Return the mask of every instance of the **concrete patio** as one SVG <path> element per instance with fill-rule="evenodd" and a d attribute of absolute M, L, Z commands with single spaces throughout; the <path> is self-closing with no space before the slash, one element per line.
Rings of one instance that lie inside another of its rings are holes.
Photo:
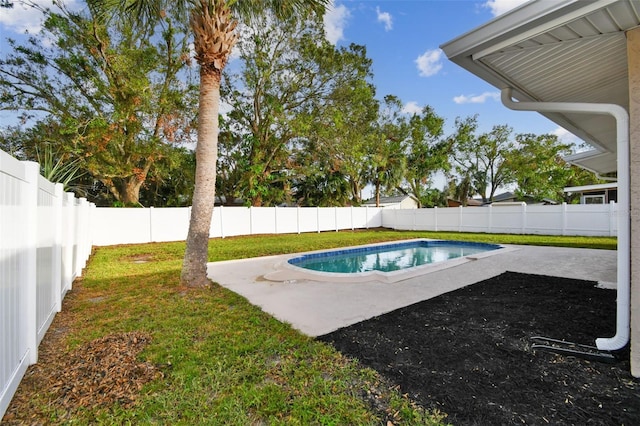
<path fill-rule="evenodd" d="M 617 251 L 550 247 L 516 246 L 512 245 L 508 251 L 396 283 L 384 283 L 376 281 L 361 283 L 340 283 L 299 280 L 292 282 L 278 282 L 266 280 L 263 275 L 273 271 L 276 264 L 291 256 L 287 255 L 209 263 L 208 268 L 209 277 L 221 285 L 245 297 L 252 303 L 279 320 L 290 324 L 301 332 L 310 336 L 316 336 L 328 333 L 342 327 L 493 277 L 507 271 L 596 281 L 602 286 L 615 288 Z"/>

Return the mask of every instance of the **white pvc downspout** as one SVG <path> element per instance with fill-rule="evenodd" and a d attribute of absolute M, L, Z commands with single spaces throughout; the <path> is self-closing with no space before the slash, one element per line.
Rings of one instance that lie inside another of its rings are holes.
<path fill-rule="evenodd" d="M 596 338 L 596 345 L 599 350 L 620 350 L 629 342 L 630 328 L 630 186 L 629 137 L 629 114 L 623 107 L 613 104 L 549 102 L 516 102 L 512 100 L 512 88 L 506 88 L 501 91 L 501 102 L 507 107 L 514 110 L 545 112 L 583 113 L 611 115 L 616 121 L 618 194 L 618 210 L 617 223 L 618 227 L 617 248 L 617 298 L 616 335 L 610 338 Z"/>

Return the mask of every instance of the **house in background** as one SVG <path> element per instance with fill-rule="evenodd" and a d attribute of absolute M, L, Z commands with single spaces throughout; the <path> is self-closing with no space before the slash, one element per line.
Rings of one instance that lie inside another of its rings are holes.
<path fill-rule="evenodd" d="M 493 201 L 482 202 L 484 201 L 480 198 L 471 198 L 467 200 L 466 207 L 476 207 L 492 205 L 495 206 L 519 205 L 523 202 L 527 204 L 533 204 L 554 205 L 558 202 L 548 199 L 544 199 L 541 201 L 536 201 L 531 197 L 525 196 L 524 199 L 520 199 L 512 192 L 504 192 L 493 197 Z M 451 198 L 447 200 L 448 207 L 458 207 L 462 206 L 462 202 Z"/>
<path fill-rule="evenodd" d="M 388 208 L 393 209 L 418 209 L 418 202 L 413 196 L 409 195 L 399 195 L 401 196 L 385 197 L 380 197 L 380 207 Z M 366 201 L 362 204 L 363 206 L 376 207 L 376 202 L 375 198 Z"/>
<path fill-rule="evenodd" d="M 477 200 L 470 197 L 467 201 L 466 206 L 469 207 L 479 207 L 483 206 L 483 202 L 481 200 Z M 459 207 L 463 206 L 463 205 L 462 201 L 455 199 L 451 198 L 447 198 L 447 207 Z"/>
<path fill-rule="evenodd" d="M 612 183 L 601 184 L 572 187 L 564 187 L 564 193 L 576 194 L 580 194 L 580 204 L 607 204 L 612 201 L 617 202 L 617 197 L 618 183 Z"/>

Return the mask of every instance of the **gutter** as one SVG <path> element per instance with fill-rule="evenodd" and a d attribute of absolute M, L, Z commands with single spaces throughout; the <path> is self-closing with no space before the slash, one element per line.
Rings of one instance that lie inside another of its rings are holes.
<path fill-rule="evenodd" d="M 508 87 L 501 90 L 501 102 L 508 108 L 520 111 L 575 113 L 610 115 L 616 120 L 618 176 L 618 215 L 617 220 L 618 228 L 617 251 L 617 297 L 616 334 L 610 338 L 596 338 L 596 345 L 599 350 L 615 351 L 623 348 L 629 342 L 630 332 L 630 179 L 629 136 L 629 115 L 625 108 L 615 104 L 592 103 L 550 102 L 517 102 L 512 99 L 512 88 Z"/>

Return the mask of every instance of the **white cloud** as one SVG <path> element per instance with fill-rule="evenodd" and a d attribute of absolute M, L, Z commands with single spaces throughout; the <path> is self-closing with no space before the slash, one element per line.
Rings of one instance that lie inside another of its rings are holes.
<path fill-rule="evenodd" d="M 477 104 L 484 103 L 489 99 L 492 99 L 496 101 L 500 99 L 500 92 L 485 92 L 480 95 L 460 95 L 453 98 L 454 102 L 457 104 L 464 104 L 473 103 Z"/>
<path fill-rule="evenodd" d="M 3 8 L 0 14 L 0 25 L 11 32 L 19 33 L 23 33 L 27 32 L 31 34 L 38 33 L 41 29 L 43 21 L 43 16 L 40 11 L 32 7 L 25 5 L 22 1 L 13 0 L 13 8 Z M 34 4 L 38 5 L 40 8 L 47 9 L 55 8 L 52 0 L 32 0 Z M 70 10 L 81 10 L 83 7 L 78 0 L 66 0 L 65 5 Z"/>
<path fill-rule="evenodd" d="M 500 15 L 530 0 L 489 0 L 484 3 L 484 7 L 489 8 L 494 16 Z"/>
<path fill-rule="evenodd" d="M 415 101 L 411 101 L 404 105 L 403 109 L 402 107 L 402 112 L 408 114 L 420 114 L 422 111 L 422 107 L 420 107 Z"/>
<path fill-rule="evenodd" d="M 323 18 L 324 27 L 327 40 L 334 45 L 340 40 L 344 39 L 344 29 L 351 15 L 348 9 L 345 5 L 340 5 L 336 6 L 334 1 L 331 1 Z"/>
<path fill-rule="evenodd" d="M 415 61 L 417 65 L 419 71 L 419 75 L 423 77 L 428 77 L 437 74 L 442 68 L 442 64 L 441 59 L 443 51 L 439 49 L 434 49 L 432 50 L 428 50 L 423 54 L 418 57 Z"/>
<path fill-rule="evenodd" d="M 380 8 L 376 6 L 377 20 L 377 21 L 383 23 L 384 25 L 385 31 L 389 31 L 392 29 L 393 23 L 392 17 L 390 13 L 386 12 L 381 12 Z"/>

